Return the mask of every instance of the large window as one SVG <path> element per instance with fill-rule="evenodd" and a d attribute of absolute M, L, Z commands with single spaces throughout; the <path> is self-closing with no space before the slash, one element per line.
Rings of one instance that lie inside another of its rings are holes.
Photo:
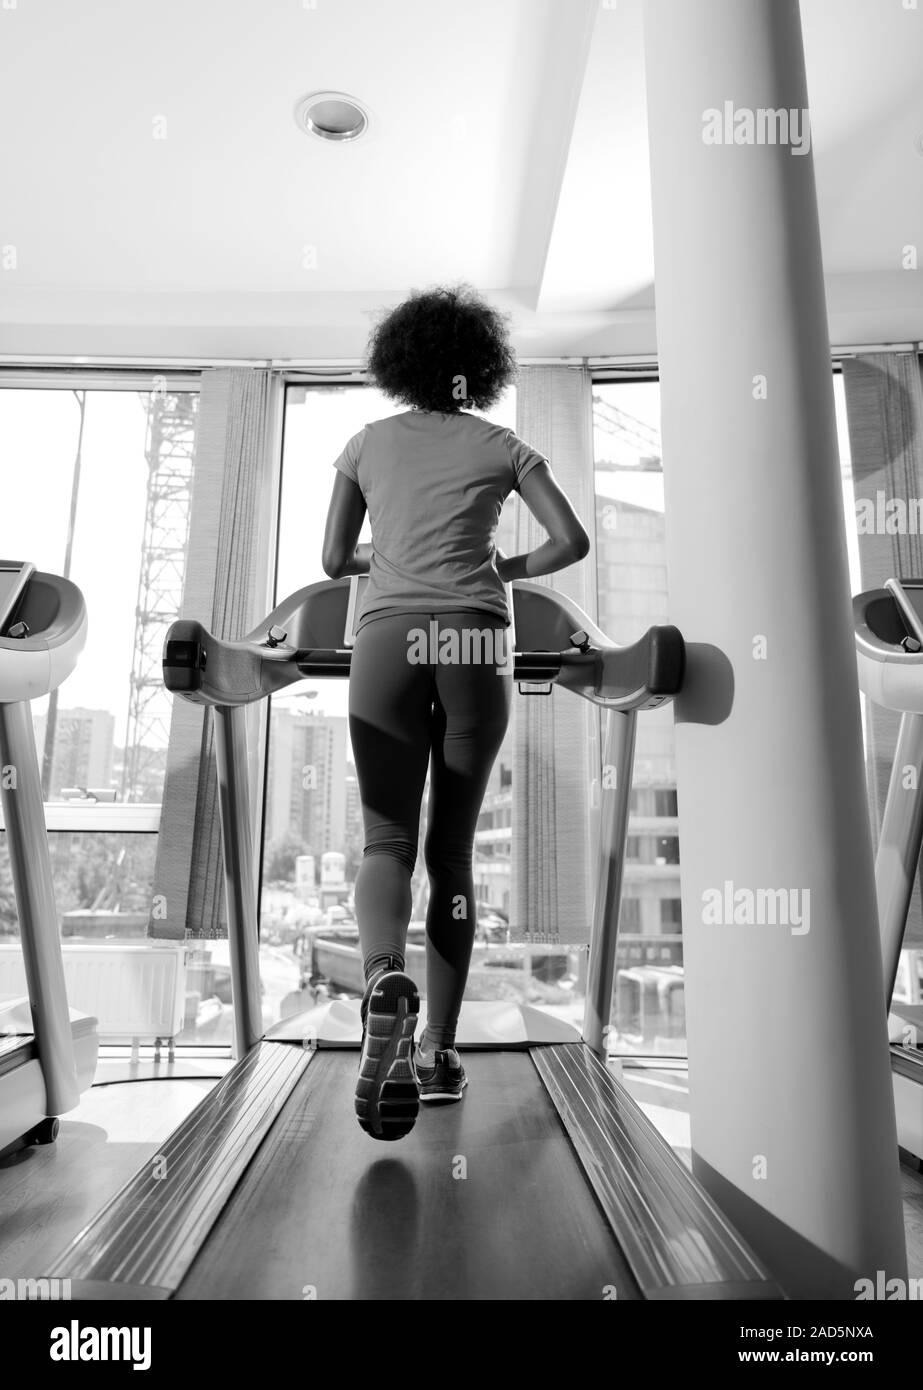
<path fill-rule="evenodd" d="M 132 974 L 131 953 L 158 944 L 148 936 L 171 704 L 159 669 L 163 638 L 182 603 L 198 398 L 194 383 L 163 380 L 106 386 L 69 383 L 0 389 L 0 446 L 7 461 L 0 555 L 72 577 L 85 595 L 90 621 L 88 642 L 77 668 L 56 694 L 34 702 L 33 724 L 43 785 L 60 924 L 68 953 L 123 944 L 134 1015 L 124 1034 L 150 1042 L 163 1028 L 155 994 L 164 981 L 140 985 Z M 363 986 L 352 895 L 363 839 L 357 780 L 348 735 L 346 682 L 304 680 L 273 699 L 270 713 L 261 884 L 261 967 L 265 1024 L 337 993 L 357 995 Z M 610 1046 L 617 1052 L 682 1054 L 685 1044 L 680 853 L 672 709 L 645 714 L 639 725 Z M 593 390 L 599 625 L 620 643 L 670 616 L 660 454 L 659 385 L 654 380 L 597 383 Z M 513 798 L 510 737 L 495 764 L 476 832 L 475 876 L 479 923 L 467 998 L 529 1001 L 580 1025 L 586 953 L 509 943 Z M 320 550 L 336 455 L 365 422 L 399 410 L 370 387 L 292 383 L 287 390 L 276 596 L 324 578 Z M 181 960 L 185 1040 L 227 1042 L 231 1033 L 228 942 L 200 941 Z M 0 833 L 0 1001 L 22 992 L 21 956 L 5 835 Z M 858 589 L 858 553 L 843 394 L 838 376 L 835 385 L 853 590 Z M 428 884 L 421 854 L 415 872 L 409 959 L 421 980 Z M 101 1017 L 104 1041 L 114 1041 L 104 1001 L 74 996 L 71 1002 Z M 499 423 L 515 426 L 515 398 L 510 392 L 492 415 Z"/>
<path fill-rule="evenodd" d="M 631 801 L 610 1043 L 615 1051 L 678 1051 L 682 1046 L 682 944 L 679 917 L 679 852 L 672 706 L 646 713 L 638 722 L 634 783 Z M 636 381 L 615 384 L 595 384 L 593 402 L 599 626 L 618 643 L 631 643 L 648 626 L 669 621 L 670 613 L 666 557 L 658 382 Z"/>
<path fill-rule="evenodd" d="M 347 685 L 336 681 L 304 681 L 272 699 L 265 807 L 261 924 L 265 1017 L 295 1012 L 333 994 L 357 995 L 364 988 L 352 894 L 363 847 L 361 808 L 347 725 Z M 583 1010 L 578 1002 L 581 954 L 510 944 L 508 937 L 511 880 L 512 766 L 510 735 L 495 763 L 477 828 L 474 865 L 478 913 L 478 932 L 466 998 L 528 1000 L 579 1022 Z M 277 597 L 325 577 L 321 564 L 321 544 L 334 471 L 331 465 L 348 438 L 369 421 L 401 410 L 375 391 L 366 387 L 289 385 L 286 404 Z M 428 884 L 421 853 L 413 879 L 413 915 L 409 933 L 408 965 L 421 983 Z M 491 413 L 493 420 L 515 429 L 515 395 L 511 390 Z M 424 793 L 420 835 L 426 830 Z"/>
<path fill-rule="evenodd" d="M 265 812 L 261 920 L 265 1015 L 268 1021 L 337 994 L 357 995 L 363 985 L 352 891 L 362 852 L 362 821 L 347 724 L 347 684 L 305 680 L 272 701 Z M 681 1055 L 686 1051 L 678 812 L 672 707 L 646 714 L 639 724 L 610 1046 L 615 1052 Z M 618 642 L 630 642 L 648 626 L 670 620 L 657 380 L 596 383 L 593 399 L 599 625 Z M 582 1022 L 586 953 L 509 943 L 512 762 L 509 737 L 498 757 L 478 825 L 474 860 L 479 926 L 466 999 L 516 999 L 538 1005 L 578 1025 Z M 336 454 L 363 423 L 399 409 L 368 387 L 291 385 L 287 396 L 277 596 L 324 577 L 319 555 Z M 408 963 L 421 982 L 428 887 L 421 854 L 414 875 Z M 847 515 L 852 517 L 848 445 L 841 382 L 835 379 Z M 495 414 L 501 422 L 515 426 L 512 395 Z M 855 522 L 849 536 L 851 564 L 856 564 Z M 425 831 L 425 795 L 420 832 Z"/>
<path fill-rule="evenodd" d="M 685 1053 L 685 1017 L 679 838 L 676 772 L 672 705 L 639 718 L 609 1047 L 619 1053 Z M 629 642 L 650 625 L 671 620 L 665 539 L 659 381 L 627 380 L 594 385 L 594 430 L 599 626 L 618 642 Z M 860 587 L 848 433 L 841 375 L 834 382 L 852 592 Z"/>
<path fill-rule="evenodd" d="M 181 388 L 164 377 L 147 377 L 120 386 L 54 384 L 0 388 L 0 445 L 5 463 L 0 549 L 3 558 L 32 561 L 38 569 L 69 577 L 83 591 L 89 622 L 87 643 L 74 671 L 56 692 L 32 703 L 32 716 L 45 802 L 58 913 L 68 958 L 90 947 L 147 938 L 171 709 L 161 672 L 162 641 L 169 623 L 179 616 L 184 581 L 198 394 L 187 379 Z M 0 835 L 0 1000 L 23 992 L 17 921 L 5 834 Z M 151 1041 L 163 1021 L 143 992 L 137 994 L 137 1037 Z M 114 1041 L 90 981 L 87 995 L 71 988 L 71 1003 L 100 1016 L 103 1041 Z M 138 983 L 126 973 L 124 988 L 130 992 Z"/>

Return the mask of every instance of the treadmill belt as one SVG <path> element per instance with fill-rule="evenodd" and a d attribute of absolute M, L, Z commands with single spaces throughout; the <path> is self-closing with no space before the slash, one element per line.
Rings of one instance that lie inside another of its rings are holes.
<path fill-rule="evenodd" d="M 182 1299 L 591 1300 L 637 1298 L 639 1289 L 584 1177 L 555 1110 L 527 1052 L 462 1053 L 470 1083 L 462 1103 L 422 1108 L 413 1132 L 392 1143 L 372 1140 L 359 1129 L 352 1106 L 358 1053 L 331 1049 L 316 1054 L 241 1180 L 174 1297 Z"/>

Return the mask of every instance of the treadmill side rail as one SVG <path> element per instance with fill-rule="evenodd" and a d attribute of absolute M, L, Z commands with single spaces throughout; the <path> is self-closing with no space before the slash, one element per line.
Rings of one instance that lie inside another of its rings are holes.
<path fill-rule="evenodd" d="M 260 1042 L 235 1066 L 161 1146 L 159 1171 L 148 1161 L 77 1236 L 49 1268 L 49 1277 L 70 1278 L 79 1297 L 113 1299 L 121 1288 L 125 1297 L 169 1297 L 177 1288 L 223 1208 L 292 1091 L 316 1053 L 312 1049 Z"/>
<path fill-rule="evenodd" d="M 530 1054 L 575 1149 L 586 1176 L 619 1243 L 645 1299 L 716 1299 L 767 1300 L 784 1298 L 777 1284 L 626 1090 L 587 1046 L 573 1045 L 535 1048 Z"/>

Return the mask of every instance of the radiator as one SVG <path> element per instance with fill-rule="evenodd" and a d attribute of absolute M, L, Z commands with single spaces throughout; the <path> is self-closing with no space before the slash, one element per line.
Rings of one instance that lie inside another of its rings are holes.
<path fill-rule="evenodd" d="M 91 943 L 61 943 L 69 1006 L 98 1018 L 100 1041 L 112 1042 L 130 1039 L 141 1042 L 175 1038 L 183 1027 L 186 989 L 185 943 L 156 943 L 134 940 Z M 0 1000 L 26 995 L 24 963 L 18 941 L 0 944 Z"/>

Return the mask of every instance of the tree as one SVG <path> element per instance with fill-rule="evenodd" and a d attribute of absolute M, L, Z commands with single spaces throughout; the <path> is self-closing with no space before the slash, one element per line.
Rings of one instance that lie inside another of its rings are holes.
<path fill-rule="evenodd" d="M 270 845 L 267 850 L 264 863 L 264 876 L 267 881 L 280 881 L 295 882 L 295 862 L 298 856 L 311 853 L 310 849 L 301 838 L 289 832 Z"/>

